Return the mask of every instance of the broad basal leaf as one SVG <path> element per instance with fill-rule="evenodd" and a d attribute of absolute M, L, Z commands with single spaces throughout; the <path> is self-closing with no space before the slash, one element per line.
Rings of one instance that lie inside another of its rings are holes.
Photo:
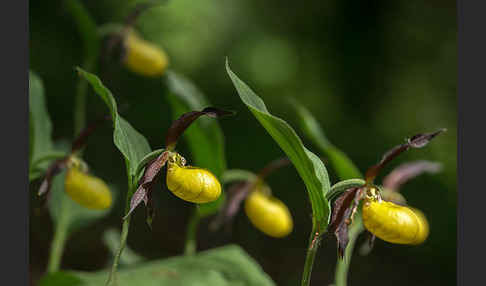
<path fill-rule="evenodd" d="M 67 286 L 65 285 L 74 286 L 81 286 L 83 285 L 83 281 L 79 278 L 73 274 L 62 271 L 57 271 L 59 272 L 49 273 L 45 275 L 45 276 L 40 279 L 38 285 L 41 286 Z"/>
<path fill-rule="evenodd" d="M 230 70 L 228 62 L 226 62 L 226 69 L 241 99 L 258 120 L 291 160 L 305 184 L 307 188 L 313 211 L 313 217 L 320 231 L 324 232 L 328 224 L 330 213 L 330 207 L 325 196 L 330 188 L 330 184 L 327 171 L 324 165 L 318 156 L 306 149 L 301 140 L 289 124 L 277 117 L 270 114 L 261 98 L 259 97 L 242 81 Z"/>
<path fill-rule="evenodd" d="M 263 286 L 268 286 L 275 285 L 268 275 L 264 273 L 259 265 L 239 247 L 235 245 L 231 245 L 198 253 L 197 255 L 170 258 L 165 260 L 158 260 L 136 265 L 136 266 L 120 270 L 118 274 L 118 280 L 119 286 L 131 286 L 135 285 L 152 286 Z M 66 272 L 80 279 L 83 286 L 94 286 L 102 285 L 106 282 L 107 272 L 103 271 L 93 273 L 68 271 L 70 272 Z"/>

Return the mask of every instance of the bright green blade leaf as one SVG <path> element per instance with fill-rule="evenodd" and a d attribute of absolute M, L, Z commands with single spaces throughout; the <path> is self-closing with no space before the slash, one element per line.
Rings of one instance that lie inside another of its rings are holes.
<path fill-rule="evenodd" d="M 224 137 L 218 121 L 214 119 L 206 117 L 201 117 L 185 131 L 183 137 L 186 141 L 188 145 L 192 156 L 187 160 L 193 165 L 208 169 L 219 178 L 226 169 L 226 163 L 224 145 Z M 201 92 L 186 78 L 172 71 L 168 71 L 166 79 L 170 91 L 167 96 L 169 102 L 171 106 L 174 121 L 184 113 L 192 111 L 200 110 L 211 105 Z M 209 203 L 199 205 L 198 210 L 199 214 L 203 217 L 214 213 L 219 210 L 224 200 L 224 192 L 216 201 Z"/>
<path fill-rule="evenodd" d="M 298 117 L 300 126 L 304 134 L 315 146 L 319 148 L 322 153 L 328 158 L 330 164 L 336 172 L 340 180 L 356 178 L 362 178 L 363 176 L 359 170 L 346 154 L 334 146 L 327 138 L 322 130 L 322 129 L 315 117 L 311 114 L 309 110 L 293 99 L 292 104 L 296 110 Z"/>
<path fill-rule="evenodd" d="M 67 286 L 65 285 L 74 286 L 81 286 L 83 285 L 83 281 L 79 278 L 73 274 L 62 271 L 57 271 L 59 272 L 49 273 L 45 275 L 45 276 L 41 278 L 38 284 L 40 286 Z"/>
<path fill-rule="evenodd" d="M 30 71 L 29 74 L 29 131 L 30 139 L 29 169 L 33 170 L 35 166 L 32 163 L 36 161 L 45 154 L 53 150 L 53 145 L 51 137 L 52 130 L 52 126 L 49 115 L 47 110 L 42 81 L 34 72 Z M 48 162 L 44 162 L 36 166 L 46 170 Z"/>
<path fill-rule="evenodd" d="M 283 120 L 270 114 L 267 109 L 262 99 L 255 94 L 252 90 L 231 71 L 228 62 L 226 62 L 226 69 L 241 99 L 286 154 L 293 163 L 306 186 L 312 206 L 313 214 L 313 218 L 322 233 L 326 230 L 330 216 L 330 207 L 325 195 L 330 189 L 330 184 L 328 174 L 324 165 L 318 156 L 306 149 L 301 140 L 291 126 Z"/>
<path fill-rule="evenodd" d="M 115 255 L 118 249 L 121 235 L 119 231 L 113 228 L 110 228 L 105 231 L 103 235 L 103 241 L 113 255 Z M 145 260 L 144 257 L 140 256 L 127 246 L 125 246 L 124 250 L 119 260 L 120 266 L 126 266 L 134 264 L 139 263 Z"/>
<path fill-rule="evenodd" d="M 202 252 L 196 255 L 170 258 L 165 260 L 152 261 L 121 270 L 118 272 L 118 280 L 119 286 L 131 286 L 135 285 L 154 286 L 251 286 L 270 286 L 275 284 L 254 260 L 239 247 L 235 245 L 231 245 Z M 108 272 L 102 271 L 93 273 L 83 272 L 68 272 L 83 281 L 83 286 L 104 285 Z"/>
<path fill-rule="evenodd" d="M 141 162 L 145 155 L 151 151 L 149 144 L 145 137 L 136 130 L 122 117 L 118 114 L 116 102 L 111 92 L 103 84 L 99 78 L 95 75 L 85 71 L 78 67 L 77 71 L 79 75 L 86 79 L 95 91 L 105 103 L 110 111 L 113 122 L 114 130 L 114 143 L 123 155 L 128 164 L 130 175 L 135 177 L 138 164 Z"/>

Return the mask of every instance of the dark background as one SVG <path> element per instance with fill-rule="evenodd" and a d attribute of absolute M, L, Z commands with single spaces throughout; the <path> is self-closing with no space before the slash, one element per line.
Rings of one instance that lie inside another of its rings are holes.
<path fill-rule="evenodd" d="M 233 70 L 262 97 L 270 111 L 297 127 L 295 117 L 285 98 L 294 97 L 310 109 L 320 122 L 331 141 L 347 153 L 362 171 L 376 162 L 386 150 L 411 135 L 444 127 L 449 130 L 424 149 L 412 150 L 401 156 L 387 170 L 402 162 L 415 159 L 439 160 L 444 166 L 443 173 L 434 176 L 424 175 L 408 183 L 402 191 L 411 205 L 424 211 L 431 226 L 431 235 L 424 245 L 416 246 L 393 245 L 377 240 L 373 251 L 367 258 L 355 253 L 349 275 L 349 285 L 454 285 L 456 281 L 456 74 L 457 52 L 456 5 L 454 1 L 255 1 L 206 1 L 172 0 L 165 6 L 148 11 L 137 21 L 137 27 L 144 37 L 165 48 L 171 59 L 171 68 L 191 78 L 215 106 L 236 110 L 238 115 L 221 121 L 226 140 L 228 167 L 255 170 L 284 154 L 241 102 L 224 69 L 224 59 L 228 55 Z M 72 67 L 82 63 L 82 44 L 76 29 L 61 1 L 30 1 L 30 66 L 44 81 L 55 139 L 72 139 L 74 87 L 77 79 Z M 289 206 L 295 221 L 294 233 L 284 239 L 271 239 L 252 227 L 243 213 L 237 217 L 231 233 L 207 231 L 207 220 L 199 228 L 199 250 L 230 243 L 238 243 L 257 260 L 278 285 L 299 285 L 311 223 L 310 206 L 303 183 L 293 168 L 289 167 L 271 176 L 268 181 L 276 195 Z M 119 227 L 126 181 L 123 159 L 113 144 L 110 128 L 105 126 L 91 138 L 84 157 L 97 175 L 116 185 L 119 191 L 118 204 L 111 216 L 75 234 L 68 242 L 63 259 L 63 268 L 95 271 L 106 266 L 111 256 L 99 238 L 108 225 Z M 148 79 L 133 74 L 114 61 L 99 67 L 98 72 L 117 98 L 119 104 L 127 107 L 124 115 L 134 127 L 147 137 L 153 148 L 161 148 L 171 116 L 165 97 L 166 89 L 158 79 Z M 151 259 L 181 254 L 191 205 L 169 195 L 164 187 L 155 196 L 158 213 L 151 233 L 146 227 L 144 211 L 136 211 L 128 240 L 129 247 Z M 30 220 L 30 262 L 34 280 L 44 271 L 52 232 L 48 214 L 32 212 Z M 93 1 L 84 1 L 99 25 L 121 21 L 137 1 Z M 313 285 L 327 285 L 333 282 L 336 254 L 334 238 L 325 239 L 317 257 L 312 278 Z M 97 97 L 89 96 L 88 118 L 93 119 L 107 111 Z M 182 141 L 178 151 L 191 158 Z M 317 152 L 316 148 L 304 140 L 310 149 Z M 337 181 L 331 169 L 332 183 Z"/>

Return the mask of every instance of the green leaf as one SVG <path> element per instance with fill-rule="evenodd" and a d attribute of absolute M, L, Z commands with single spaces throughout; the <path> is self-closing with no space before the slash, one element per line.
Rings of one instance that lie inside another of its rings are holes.
<path fill-rule="evenodd" d="M 60 228 L 68 233 L 71 233 L 94 222 L 95 221 L 107 215 L 111 209 L 103 210 L 93 210 L 85 208 L 72 200 L 66 193 L 64 187 L 64 183 L 66 171 L 62 171 L 61 173 L 54 177 L 51 190 L 50 197 L 48 204 L 49 211 L 53 220 L 56 225 L 56 228 Z M 110 190 L 114 195 L 113 186 L 110 186 Z M 112 201 L 116 201 L 114 197 Z"/>
<path fill-rule="evenodd" d="M 118 249 L 119 244 L 120 240 L 120 232 L 114 228 L 110 228 L 105 231 L 103 235 L 103 241 L 113 255 L 115 255 Z M 119 262 L 121 266 L 126 266 L 134 264 L 139 263 L 145 260 L 145 258 L 135 253 L 132 249 L 127 246 L 126 245 L 123 252 L 121 255 Z"/>
<path fill-rule="evenodd" d="M 192 165 L 208 169 L 217 177 L 221 178 L 222 173 L 226 170 L 226 164 L 224 142 L 224 137 L 218 121 L 207 117 L 201 117 L 185 131 L 183 137 L 186 141 L 191 152 L 192 160 L 187 161 L 193 161 Z M 201 110 L 206 107 L 210 106 L 210 104 L 204 95 L 186 78 L 172 71 L 168 71 L 166 79 L 170 92 L 166 95 L 172 109 L 172 116 L 174 120 L 184 113 L 197 110 Z M 214 213 L 218 211 L 224 201 L 224 192 L 216 201 L 209 203 L 199 205 L 198 210 L 199 215 L 203 217 Z"/>
<path fill-rule="evenodd" d="M 132 177 L 136 176 L 137 167 L 147 153 L 148 154 L 151 150 L 149 144 L 145 137 L 136 130 L 122 117 L 118 114 L 116 102 L 111 92 L 103 84 L 99 78 L 95 75 L 85 71 L 77 66 L 77 69 L 78 74 L 87 80 L 94 90 L 106 104 L 109 110 L 113 121 L 114 131 L 113 138 L 114 136 L 114 143 L 123 155 L 127 163 L 129 172 Z"/>
<path fill-rule="evenodd" d="M 29 168 L 32 172 L 36 166 L 45 170 L 48 162 L 43 162 L 37 165 L 32 164 L 35 162 L 45 154 L 53 150 L 53 145 L 51 137 L 52 129 L 52 124 L 47 111 L 46 102 L 44 94 L 44 88 L 41 79 L 33 72 L 29 70 L 29 132 L 30 138 Z"/>
<path fill-rule="evenodd" d="M 170 259 L 153 261 L 120 270 L 118 274 L 118 280 L 119 286 L 131 286 L 135 285 L 152 286 L 231 286 L 269 286 L 275 284 L 256 262 L 238 246 L 234 245 L 224 247 L 198 253 L 198 255 L 169 258 Z M 69 273 L 78 277 L 83 281 L 83 286 L 96 286 L 104 284 L 108 273 L 104 271 L 92 273 L 86 272 L 75 272 L 73 271 Z"/>
<path fill-rule="evenodd" d="M 362 178 L 363 176 L 359 170 L 346 154 L 334 146 L 327 138 L 322 130 L 322 129 L 315 117 L 310 113 L 311 112 L 294 99 L 291 99 L 292 104 L 296 111 L 298 116 L 300 128 L 301 128 L 304 134 L 314 145 L 318 147 L 323 154 L 328 158 L 330 165 L 334 168 L 340 180 L 356 178 Z"/>
<path fill-rule="evenodd" d="M 313 214 L 313 218 L 317 224 L 315 224 L 322 233 L 326 230 L 330 217 L 330 207 L 325 195 L 330 189 L 330 184 L 328 174 L 324 165 L 318 156 L 306 149 L 301 140 L 291 126 L 283 120 L 269 113 L 262 99 L 255 94 L 252 90 L 231 71 L 227 60 L 226 62 L 226 69 L 241 99 L 258 120 L 291 160 L 305 184 L 307 189 L 312 206 Z"/>
<path fill-rule="evenodd" d="M 59 272 L 49 273 L 47 274 L 40 279 L 38 285 L 41 286 L 67 286 L 65 285 L 74 286 L 81 286 L 83 285 L 83 281 L 79 278 L 73 274 L 63 271 L 57 271 Z"/>

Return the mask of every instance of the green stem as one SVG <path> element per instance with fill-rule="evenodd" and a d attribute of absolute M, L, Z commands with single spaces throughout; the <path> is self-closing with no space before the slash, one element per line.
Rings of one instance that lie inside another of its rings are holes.
<path fill-rule="evenodd" d="M 354 219 L 354 223 L 350 227 L 348 233 L 349 241 L 345 251 L 344 259 L 338 259 L 336 267 L 335 278 L 335 286 L 347 286 L 347 277 L 352 256 L 352 254 L 354 249 L 355 243 L 359 235 L 364 231 L 364 227 L 360 215 L 359 217 L 358 213 Z"/>
<path fill-rule="evenodd" d="M 313 230 L 310 236 L 308 249 L 307 252 L 302 279 L 301 286 L 306 286 L 310 285 L 310 280 L 316 254 L 321 241 L 322 237 L 318 230 L 317 230 L 313 226 Z"/>
<path fill-rule="evenodd" d="M 55 227 L 55 231 L 53 239 L 51 243 L 51 247 L 49 257 L 47 269 L 48 273 L 56 272 L 60 269 L 61 260 L 64 248 L 68 235 L 68 224 L 69 220 L 67 215 L 64 213 L 65 206 L 63 203 L 60 219 L 58 223 Z"/>
<path fill-rule="evenodd" d="M 98 57 L 100 45 L 100 40 L 98 36 L 96 24 L 88 11 L 79 0 L 65 0 L 65 6 L 73 19 L 81 36 L 83 44 L 83 50 L 84 54 L 83 67 L 91 72 L 92 72 L 96 65 Z M 76 88 L 74 114 L 74 133 L 75 137 L 84 127 L 86 122 L 86 98 L 88 83 L 85 81 L 80 79 L 77 84 Z"/>
<path fill-rule="evenodd" d="M 107 281 L 105 285 L 108 286 L 118 285 L 117 276 L 117 269 L 119 264 L 120 258 L 126 245 L 126 243 L 128 235 L 131 216 L 130 216 L 125 219 L 123 223 L 122 230 L 120 238 L 120 244 L 118 249 L 115 255 L 109 276 Z M 125 213 L 128 212 L 129 209 L 126 209 Z"/>
<path fill-rule="evenodd" d="M 196 253 L 197 247 L 197 229 L 199 222 L 201 218 L 197 209 L 196 208 L 190 219 L 189 223 L 187 227 L 187 231 L 185 245 L 185 249 L 184 251 L 185 255 L 193 255 Z"/>
<path fill-rule="evenodd" d="M 128 216 L 123 222 L 121 235 L 120 236 L 120 243 L 116 253 L 114 257 L 112 266 L 107 281 L 105 285 L 108 286 L 113 286 L 118 285 L 117 276 L 117 269 L 119 264 L 120 258 L 126 245 L 129 229 L 130 224 L 131 216 Z M 128 189 L 126 199 L 125 214 L 129 212 L 130 208 L 130 204 L 131 198 L 133 194 L 135 186 L 129 171 L 129 165 L 126 161 L 126 165 L 128 180 Z"/>

